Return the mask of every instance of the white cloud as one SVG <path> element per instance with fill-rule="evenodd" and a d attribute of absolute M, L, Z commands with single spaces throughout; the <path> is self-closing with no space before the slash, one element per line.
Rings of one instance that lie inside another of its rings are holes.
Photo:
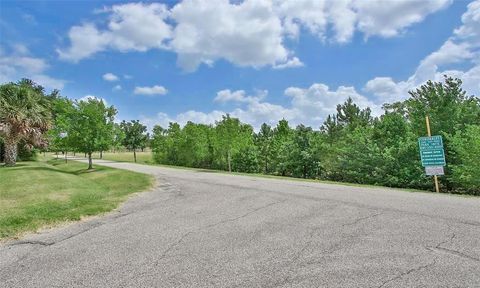
<path fill-rule="evenodd" d="M 478 0 L 469 4 L 466 11 L 462 17 L 462 25 L 455 30 L 450 38 L 446 40 L 441 47 L 424 58 L 419 64 L 414 74 L 404 81 L 395 82 L 390 77 L 377 77 L 367 82 L 365 87 L 365 91 L 372 93 L 380 100 L 384 102 L 389 102 L 402 100 L 408 97 L 408 91 L 416 88 L 423 84 L 428 80 L 443 81 L 443 75 L 455 77 L 462 79 L 464 88 L 469 94 L 480 95 L 480 89 L 479 81 L 480 77 L 480 1 Z M 448 65 L 459 64 L 470 66 L 467 71 L 454 70 L 448 69 Z"/>
<path fill-rule="evenodd" d="M 9 82 L 15 82 L 23 78 L 28 78 L 43 86 L 48 89 L 62 89 L 66 81 L 48 76 L 46 73 L 49 67 L 48 63 L 44 59 L 31 56 L 27 47 L 21 44 L 15 44 L 9 54 L 4 52 L 0 53 L 0 83 Z"/>
<path fill-rule="evenodd" d="M 107 107 L 108 103 L 104 98 L 103 98 L 92 95 L 88 94 L 90 95 L 85 95 L 85 96 L 77 100 L 80 101 L 87 101 L 91 99 L 99 101 L 102 101 Z"/>
<path fill-rule="evenodd" d="M 231 91 L 230 89 L 226 89 L 218 92 L 217 91 L 217 95 L 214 99 L 215 102 L 219 102 L 223 103 L 228 102 L 237 102 L 242 103 L 240 102 L 246 103 L 257 102 L 263 99 L 268 93 L 268 91 L 257 91 L 257 95 L 255 96 L 247 96 L 244 90 Z"/>
<path fill-rule="evenodd" d="M 353 6 L 358 18 L 357 26 L 360 31 L 364 33 L 366 37 L 377 35 L 385 37 L 391 37 L 396 36 L 404 31 L 404 29 L 416 23 L 423 21 L 426 16 L 446 7 L 452 3 L 452 0 L 415 0 L 397 1 L 372 0 L 370 1 L 356 1 L 352 2 Z"/>
<path fill-rule="evenodd" d="M 102 76 L 102 78 L 106 81 L 117 81 L 119 80 L 118 76 L 114 75 L 116 74 L 108 73 L 107 73 Z"/>
<path fill-rule="evenodd" d="M 164 4 L 153 3 L 149 4 L 139 3 L 120 4 L 98 10 L 97 14 L 106 14 L 105 27 L 88 22 L 71 27 L 68 34 L 70 46 L 66 48 L 57 50 L 60 58 L 75 62 L 108 49 L 123 52 L 156 49 L 171 51 L 177 54 L 178 65 L 186 71 L 195 71 L 200 64 L 211 65 L 220 58 L 239 66 L 259 67 L 270 66 L 276 69 L 281 69 L 304 66 L 303 64 L 285 44 L 285 36 L 297 38 L 303 27 L 323 41 L 346 43 L 350 41 L 356 31 L 363 33 L 366 38 L 377 35 L 381 37 L 392 37 L 400 34 L 413 24 L 420 22 L 428 15 L 449 5 L 452 0 L 403 0 L 389 1 L 379 0 L 365 1 L 343 0 L 277 0 L 273 1 L 261 0 L 248 0 L 236 2 L 225 0 L 185 0 L 173 5 L 170 9 Z M 467 32 L 458 30 L 459 35 Z"/>
<path fill-rule="evenodd" d="M 146 87 L 135 87 L 134 92 L 134 94 L 141 95 L 163 95 L 167 94 L 168 90 L 165 87 L 157 85 L 155 85 L 151 87 L 144 86 Z"/>
<path fill-rule="evenodd" d="M 118 91 L 122 90 L 122 86 L 120 85 L 116 85 L 111 89 L 114 91 Z"/>
<path fill-rule="evenodd" d="M 272 67 L 275 69 L 283 69 L 290 68 L 303 67 L 304 65 L 304 63 L 300 61 L 297 57 L 294 57 L 292 58 L 286 62 L 281 64 L 277 64 Z"/>
<path fill-rule="evenodd" d="M 214 0 L 210 1 L 186 0 L 172 7 L 172 19 L 177 23 L 170 46 L 178 55 L 178 64 L 187 71 L 193 71 L 202 63 L 209 65 L 215 61 L 222 58 L 240 66 L 261 67 L 267 65 L 281 64 L 287 62 L 289 51 L 283 46 L 282 39 L 283 28 L 280 20 L 274 13 L 272 5 L 269 1 L 245 1 L 239 4 L 232 4 L 227 0 Z"/>
<path fill-rule="evenodd" d="M 94 24 L 88 22 L 78 26 L 73 26 L 68 33 L 70 45 L 67 49 L 57 49 L 60 58 L 74 62 L 87 58 L 96 53 L 109 49 L 117 50 L 122 52 L 133 51 L 146 51 L 153 48 L 161 48 L 165 47 L 164 41 L 170 37 L 171 31 L 171 27 L 164 21 L 167 17 L 169 13 L 166 5 L 157 3 L 146 4 L 144 3 L 127 3 L 129 4 L 115 5 L 110 8 L 102 10 L 106 13 L 109 13 L 109 18 L 107 22 L 107 29 L 100 29 Z"/>

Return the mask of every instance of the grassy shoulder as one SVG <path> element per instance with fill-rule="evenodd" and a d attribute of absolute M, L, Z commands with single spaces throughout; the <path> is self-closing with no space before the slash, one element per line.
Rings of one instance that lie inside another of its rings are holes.
<path fill-rule="evenodd" d="M 274 175 L 259 173 L 229 172 L 228 171 L 188 167 L 160 164 L 154 163 L 152 152 L 148 151 L 143 152 L 137 152 L 137 163 L 142 164 L 158 166 L 186 170 L 201 171 L 215 173 L 224 173 L 228 174 L 249 176 L 285 180 L 294 181 L 309 182 L 330 184 L 347 186 L 373 188 L 381 188 L 385 186 L 367 184 L 363 184 L 331 181 L 327 180 L 311 179 L 298 178 L 285 176 Z M 133 152 L 104 152 L 102 159 L 121 162 L 134 162 Z M 390 189 L 402 190 L 408 192 L 422 192 L 429 193 L 433 191 L 428 191 L 410 188 L 392 188 Z M 97 153 L 93 156 L 99 160 L 99 154 Z"/>
<path fill-rule="evenodd" d="M 107 160 L 122 162 L 134 162 L 134 157 L 133 152 L 103 152 L 102 159 Z M 142 164 L 154 164 L 152 153 L 153 152 L 147 151 L 143 152 L 139 151 L 140 152 L 136 152 L 137 158 L 137 162 L 135 163 Z M 100 153 L 96 153 L 92 156 L 96 159 L 100 159 Z M 63 156 L 58 156 L 61 157 Z"/>
<path fill-rule="evenodd" d="M 104 213 L 115 209 L 130 194 L 148 189 L 153 183 L 153 177 L 145 174 L 95 165 L 93 171 L 86 171 L 86 164 L 73 161 L 66 163 L 62 160 L 42 159 L 38 161 L 20 162 L 14 167 L 0 167 L 0 238 L 11 238 L 28 231 L 34 231 L 42 227 L 53 225 L 63 222 L 79 220 L 83 217 Z"/>

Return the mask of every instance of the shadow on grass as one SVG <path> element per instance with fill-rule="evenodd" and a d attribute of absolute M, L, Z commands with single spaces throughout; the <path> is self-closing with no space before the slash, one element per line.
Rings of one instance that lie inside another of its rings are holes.
<path fill-rule="evenodd" d="M 47 171 L 59 173 L 74 175 L 80 175 L 82 174 L 96 172 L 104 170 L 105 169 L 90 169 L 92 170 L 85 169 L 81 169 L 69 171 L 67 171 L 59 169 L 46 166 L 31 166 L 25 165 L 22 167 L 18 167 L 18 169 L 12 169 L 10 170 L 15 170 L 36 171 Z M 51 166 L 55 166 L 57 165 L 53 165 Z"/>

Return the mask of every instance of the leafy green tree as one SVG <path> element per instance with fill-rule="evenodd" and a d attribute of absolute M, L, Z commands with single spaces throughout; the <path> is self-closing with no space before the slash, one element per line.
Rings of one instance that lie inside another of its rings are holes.
<path fill-rule="evenodd" d="M 153 155 L 153 160 L 157 163 L 163 164 L 167 164 L 166 161 L 167 149 L 167 145 L 166 145 L 168 134 L 167 130 L 162 127 L 159 125 L 155 125 L 152 132 L 153 132 L 151 142 L 152 151 Z"/>
<path fill-rule="evenodd" d="M 450 148 L 459 160 L 459 164 L 452 164 L 451 167 L 452 171 L 451 180 L 456 186 L 461 187 L 463 191 L 472 194 L 480 195 L 480 125 L 468 125 L 463 132 L 459 131 L 449 138 Z"/>
<path fill-rule="evenodd" d="M 71 129 L 71 125 L 74 123 L 70 121 L 69 115 L 73 113 L 74 109 L 73 102 L 67 98 L 61 97 L 56 97 L 51 100 L 53 105 L 52 106 L 52 114 L 54 119 L 53 123 L 53 127 L 48 131 L 49 141 L 49 151 L 60 151 L 64 152 L 65 156 L 65 161 L 67 161 L 67 150 L 73 150 L 70 137 L 68 137 L 68 133 Z"/>
<path fill-rule="evenodd" d="M 410 91 L 410 98 L 404 102 L 404 108 L 407 114 L 408 121 L 411 123 L 414 133 L 418 136 L 424 136 L 427 134 L 425 117 L 429 115 L 432 135 L 441 135 L 447 148 L 445 151 L 447 164 L 446 174 L 451 175 L 450 166 L 461 165 L 462 159 L 458 158 L 452 149 L 449 142 L 450 136 L 460 132 L 464 132 L 467 125 L 480 125 L 480 99 L 473 96 L 467 96 L 465 91 L 461 88 L 462 80 L 445 76 L 444 82 L 437 82 L 429 81 L 414 91 Z M 440 181 L 443 187 L 449 190 L 454 190 L 455 183 L 450 182 L 451 178 L 447 177 L 440 177 Z"/>
<path fill-rule="evenodd" d="M 289 126 L 288 121 L 284 119 L 279 121 L 274 129 L 273 134 L 272 165 L 272 169 L 275 173 L 280 175 L 285 176 L 289 173 L 289 169 L 290 165 L 289 161 L 292 157 L 290 155 L 293 145 L 293 130 Z"/>
<path fill-rule="evenodd" d="M 216 127 L 218 148 L 221 154 L 226 159 L 228 171 L 231 172 L 232 170 L 232 155 L 236 153 L 246 146 L 253 145 L 253 130 L 251 126 L 240 122 L 239 119 L 230 117 L 231 116 L 227 114 L 226 116 L 222 116 L 222 120 L 216 123 Z"/>
<path fill-rule="evenodd" d="M 270 163 L 273 157 L 272 153 L 273 149 L 273 140 L 274 132 L 270 125 L 263 123 L 260 129 L 259 133 L 255 134 L 255 143 L 258 148 L 260 161 L 263 167 L 263 173 L 268 174 L 270 171 Z"/>
<path fill-rule="evenodd" d="M 23 79 L 17 83 L 11 83 L 0 85 L 0 137 L 2 137 L 4 142 L 5 152 L 4 158 L 6 166 L 15 166 L 18 152 L 18 144 L 23 141 L 27 146 L 32 147 L 35 145 L 46 145 L 44 135 L 50 127 L 51 123 L 51 104 L 49 100 L 45 95 L 44 88 L 27 79 Z"/>
<path fill-rule="evenodd" d="M 137 160 L 136 155 L 136 150 L 144 146 L 146 142 L 148 137 L 146 133 L 147 127 L 139 122 L 139 120 L 133 120 L 129 122 L 123 121 L 119 124 L 124 133 L 125 137 L 123 142 L 125 147 L 130 150 L 133 150 L 134 162 Z"/>
<path fill-rule="evenodd" d="M 125 133 L 122 128 L 120 124 L 116 123 L 114 123 L 113 130 L 113 139 L 111 147 L 112 148 L 114 153 L 122 148 L 124 143 L 125 137 Z"/>
<path fill-rule="evenodd" d="M 293 145 L 291 145 L 291 149 L 289 163 L 292 172 L 294 177 L 311 178 L 315 178 L 319 171 L 319 164 L 316 158 L 316 154 L 312 149 L 312 140 L 314 137 L 314 133 L 311 127 L 307 127 L 301 124 L 296 127 L 294 132 L 293 141 Z"/>
<path fill-rule="evenodd" d="M 347 128 L 353 130 L 358 127 L 364 127 L 370 125 L 372 121 L 371 112 L 370 108 L 360 109 L 353 101 L 350 97 L 342 104 L 337 105 L 337 113 L 334 118 L 336 118 L 336 123 L 341 127 Z"/>
<path fill-rule="evenodd" d="M 106 107 L 103 101 L 95 99 L 90 99 L 83 101 L 74 102 L 74 110 L 69 114 L 69 118 L 72 124 L 68 135 L 71 140 L 72 145 L 76 150 L 87 154 L 89 162 L 88 169 L 93 169 L 92 157 L 92 153 L 104 149 L 106 141 L 107 141 L 106 136 L 113 137 L 109 139 L 111 144 L 113 141 L 114 117 L 116 114 L 116 109 L 112 106 Z"/>

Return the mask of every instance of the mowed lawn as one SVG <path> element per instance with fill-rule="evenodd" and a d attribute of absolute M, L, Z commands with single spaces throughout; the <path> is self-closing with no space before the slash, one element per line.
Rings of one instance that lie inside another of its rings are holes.
<path fill-rule="evenodd" d="M 48 226 L 67 221 L 79 220 L 83 217 L 104 213 L 116 208 L 130 194 L 148 189 L 153 184 L 153 177 L 144 174 L 94 165 L 94 171 L 86 171 L 87 164 L 71 161 L 66 164 L 61 158 L 57 160 L 44 160 L 28 162 L 19 162 L 16 167 L 0 167 L 0 238 L 9 238 L 17 236 L 26 231 L 34 231 L 42 227 Z"/>
<path fill-rule="evenodd" d="M 101 159 L 123 162 L 134 162 L 134 156 L 133 152 L 103 152 L 103 158 Z M 152 153 L 153 152 L 147 151 L 143 152 L 139 151 L 141 152 L 136 152 L 137 162 L 137 163 L 142 164 L 154 164 Z M 96 153 L 92 156 L 97 159 L 99 159 L 100 158 L 99 153 Z"/>

